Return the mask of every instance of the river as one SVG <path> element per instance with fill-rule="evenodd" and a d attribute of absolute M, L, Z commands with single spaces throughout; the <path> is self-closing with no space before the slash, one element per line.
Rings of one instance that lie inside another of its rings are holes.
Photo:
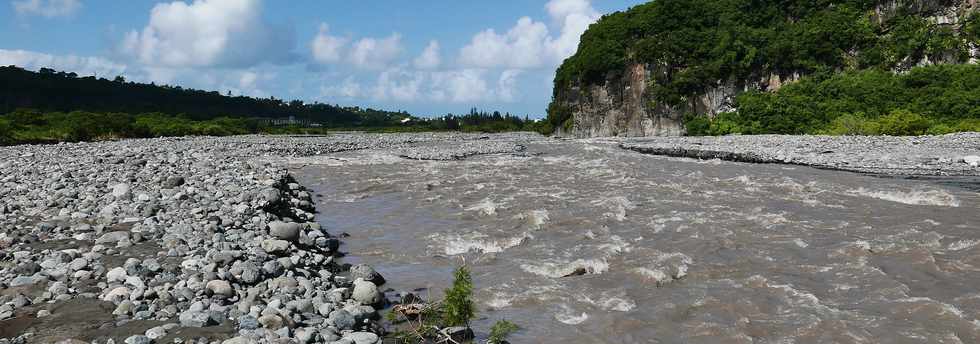
<path fill-rule="evenodd" d="M 373 265 L 389 282 L 383 287 L 441 297 L 455 267 L 464 261 L 473 271 L 479 316 L 473 327 L 484 335 L 492 322 L 505 318 L 523 327 L 510 340 L 515 343 L 788 343 L 792 342 L 891 343 L 972 343 L 980 341 L 980 198 L 969 182 L 901 179 L 786 165 L 762 165 L 649 156 L 595 141 L 540 140 L 530 143 L 522 154 L 479 155 L 460 161 L 424 161 L 404 159 L 384 150 L 365 150 L 331 154 L 301 168 L 295 177 L 318 194 L 318 221 L 333 233 L 348 232 L 344 250 L 352 253 L 345 261 Z"/>

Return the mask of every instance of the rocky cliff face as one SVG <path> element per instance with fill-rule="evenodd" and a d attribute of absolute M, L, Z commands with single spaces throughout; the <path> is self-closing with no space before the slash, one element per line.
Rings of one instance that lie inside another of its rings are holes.
<path fill-rule="evenodd" d="M 574 137 L 645 136 L 678 136 L 686 134 L 683 119 L 685 114 L 707 115 L 713 117 L 718 114 L 735 110 L 735 96 L 749 90 L 775 91 L 784 85 L 796 81 L 801 77 L 800 73 L 779 74 L 761 70 L 750 78 L 735 80 L 721 80 L 715 86 L 706 88 L 703 92 L 688 96 L 681 104 L 671 105 L 658 102 L 649 91 L 656 73 L 667 73 L 667 67 L 641 63 L 631 63 L 622 71 L 612 71 L 602 84 L 573 83 L 565 88 L 556 90 L 554 101 L 571 114 L 571 124 L 556 129 L 557 135 Z M 934 24 L 954 25 L 978 9 L 980 0 L 886 0 L 876 6 L 871 19 L 879 25 L 898 15 L 921 15 Z M 937 59 L 925 57 L 920 60 L 907 59 L 894 68 L 899 72 L 921 65 L 958 62 L 954 56 Z M 980 49 L 971 43 L 969 63 L 976 63 L 980 53 Z"/>

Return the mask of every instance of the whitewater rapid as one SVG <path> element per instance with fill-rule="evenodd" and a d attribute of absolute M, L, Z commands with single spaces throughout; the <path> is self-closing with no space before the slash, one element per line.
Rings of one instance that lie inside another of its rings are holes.
<path fill-rule="evenodd" d="M 760 165 L 649 156 L 600 142 L 540 140 L 518 154 L 479 155 L 458 161 L 423 161 L 400 158 L 397 151 L 354 151 L 306 160 L 297 177 L 321 196 L 318 200 L 320 222 L 331 231 L 351 234 L 349 261 L 373 264 L 397 290 L 418 290 L 424 296 L 440 297 L 456 265 L 466 263 L 473 271 L 480 318 L 475 324 L 479 333 L 497 319 L 508 319 L 522 326 L 512 342 L 584 343 L 717 342 L 843 342 L 847 343 L 920 342 L 970 343 L 980 341 L 980 208 L 977 193 L 950 183 L 897 179 L 784 165 Z"/>

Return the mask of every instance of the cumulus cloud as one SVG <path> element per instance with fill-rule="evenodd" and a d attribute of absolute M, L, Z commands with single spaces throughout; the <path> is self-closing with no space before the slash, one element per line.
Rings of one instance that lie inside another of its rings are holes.
<path fill-rule="evenodd" d="M 402 52 L 402 37 L 398 32 L 384 38 L 378 38 L 366 37 L 352 42 L 351 38 L 331 35 L 326 23 L 320 25 L 320 30 L 311 43 L 311 50 L 314 61 L 321 64 L 329 64 L 345 62 L 362 69 L 375 70 L 382 70 L 398 59 Z"/>
<path fill-rule="evenodd" d="M 191 3 L 177 1 L 155 5 L 151 11 L 149 24 L 141 31 L 131 31 L 125 37 L 121 45 L 122 52 L 149 66 L 174 67 L 248 66 L 267 61 L 280 61 L 288 58 L 292 49 L 293 38 L 291 33 L 275 28 L 264 22 L 261 16 L 261 0 L 196 0 Z"/>
<path fill-rule="evenodd" d="M 38 15 L 49 18 L 69 16 L 77 12 L 83 6 L 79 0 L 19 0 L 11 3 L 15 11 L 20 15 Z"/>
<path fill-rule="evenodd" d="M 329 35 L 329 26 L 324 22 L 320 27 L 319 31 L 311 43 L 312 53 L 314 60 L 320 63 L 334 63 L 342 60 L 343 49 L 350 40 L 344 37 L 335 36 Z"/>
<path fill-rule="evenodd" d="M 502 67 L 524 69 L 553 66 L 575 53 L 581 35 L 589 25 L 599 19 L 600 15 L 591 5 L 588 0 L 551 0 L 546 5 L 546 9 L 553 22 L 559 29 L 557 38 L 553 35 L 546 24 L 535 21 L 528 17 L 521 17 L 515 25 L 505 33 L 499 34 L 493 29 L 487 29 L 475 35 L 468 44 L 460 50 L 459 63 L 467 67 L 486 68 Z"/>
<path fill-rule="evenodd" d="M 451 103 L 498 102 L 513 102 L 516 98 L 516 91 L 518 71 L 509 70 L 502 72 L 498 77 L 496 86 L 486 80 L 493 75 L 490 71 L 483 69 L 465 69 L 438 71 L 427 71 L 419 70 L 411 71 L 399 68 L 391 68 L 380 73 L 377 83 L 367 95 L 374 101 L 428 102 Z"/>
<path fill-rule="evenodd" d="M 432 40 L 419 56 L 413 61 L 416 68 L 421 69 L 431 69 L 438 68 L 441 63 L 440 46 L 438 42 L 434 40 Z"/>
<path fill-rule="evenodd" d="M 127 66 L 101 57 L 91 57 L 71 55 L 59 56 L 31 51 L 19 50 L 6 50 L 0 49 L 0 66 L 14 65 L 31 70 L 37 70 L 41 68 L 49 68 L 61 71 L 65 71 L 74 72 L 82 76 L 88 76 L 95 75 L 102 77 L 110 78 L 118 75 L 122 75 L 127 71 Z"/>
<path fill-rule="evenodd" d="M 382 39 L 370 38 L 363 38 L 353 43 L 349 58 L 350 63 L 358 67 L 368 69 L 380 69 L 385 67 L 398 58 L 402 51 L 401 34 L 394 33 L 390 36 Z"/>
<path fill-rule="evenodd" d="M 340 85 L 324 85 L 320 87 L 320 95 L 323 97 L 339 97 L 349 99 L 359 98 L 364 96 L 363 88 L 359 82 L 352 76 L 348 76 Z"/>

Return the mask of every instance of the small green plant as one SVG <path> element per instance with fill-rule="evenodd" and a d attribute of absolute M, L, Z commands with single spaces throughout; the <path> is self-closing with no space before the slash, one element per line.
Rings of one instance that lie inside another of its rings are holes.
<path fill-rule="evenodd" d="M 454 273 L 454 281 L 451 287 L 445 291 L 445 296 L 443 308 L 443 318 L 444 326 L 468 326 L 469 322 L 475 315 L 475 306 L 472 300 L 473 282 L 469 271 L 465 265 L 456 269 Z"/>
<path fill-rule="evenodd" d="M 488 344 L 500 344 L 504 342 L 507 336 L 520 329 L 518 326 L 512 322 L 505 320 L 499 320 L 491 327 L 490 334 L 487 341 Z"/>

